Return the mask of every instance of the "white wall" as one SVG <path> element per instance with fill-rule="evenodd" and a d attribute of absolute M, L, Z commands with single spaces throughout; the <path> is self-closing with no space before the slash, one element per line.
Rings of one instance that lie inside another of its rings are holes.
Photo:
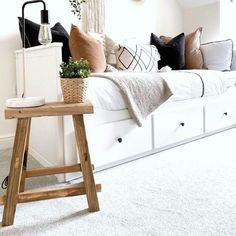
<path fill-rule="evenodd" d="M 20 4 L 18 2 L 8 1 L 1 4 L 0 25 L 0 52 L 1 50 L 0 57 L 0 75 L 1 75 L 0 79 L 1 83 L 0 90 L 0 139 L 4 144 L 0 144 L 4 147 L 5 143 L 4 141 L 9 139 L 13 131 L 14 123 L 10 121 L 4 121 L 4 113 L 5 99 L 14 96 L 14 79 L 15 75 L 14 60 L 14 55 L 13 53 L 15 49 L 19 48 L 20 44 L 17 38 L 16 25 L 15 20 L 11 18 L 18 15 L 18 11 L 17 6 Z"/>
<path fill-rule="evenodd" d="M 234 43 L 234 47 L 235 47 L 236 41 L 236 30 L 234 29 L 234 25 L 236 21 L 236 2 L 226 1 L 221 1 L 220 6 L 220 32 L 221 38 L 225 38 L 223 39 L 229 38 L 233 39 Z"/>
<path fill-rule="evenodd" d="M 184 9 L 184 31 L 187 33 L 193 32 L 194 30 L 200 26 L 203 27 L 202 42 L 202 43 L 217 40 L 220 38 L 220 2 L 217 2 L 212 4 L 201 6 L 202 7 L 190 8 Z"/>
<path fill-rule="evenodd" d="M 20 0 L 16 1 L 2 1 L 0 4 L 0 48 L 0 79 L 1 83 L 0 90 L 0 149 L 7 147 L 12 144 L 13 135 L 15 131 L 15 122 L 10 120 L 5 120 L 4 118 L 5 100 L 16 96 L 15 91 L 15 61 L 14 50 L 21 48 L 21 43 L 20 36 L 18 28 L 18 21 L 17 16 L 21 16 L 21 10 L 22 4 L 26 1 Z M 70 23 L 76 21 L 75 17 L 70 13 L 70 6 L 68 1 L 49 0 L 51 1 L 47 1 L 47 8 L 50 9 L 51 21 L 52 25 L 58 21 L 64 22 L 62 23 L 68 30 L 70 27 Z M 42 7 L 40 3 L 35 4 L 26 6 L 25 11 L 25 17 L 30 19 L 36 22 L 40 22 L 40 11 Z M 65 12 L 68 13 L 65 18 Z"/>
<path fill-rule="evenodd" d="M 192 8 L 201 6 L 206 5 L 208 5 L 216 2 L 220 2 L 220 0 L 178 0 L 178 1 L 183 8 Z"/>
<path fill-rule="evenodd" d="M 130 0 L 106 0 L 106 23 L 107 33 L 111 35 L 121 36 L 121 35 L 127 38 L 137 36 L 144 39 L 149 39 L 151 32 L 169 35 L 175 35 L 183 31 L 183 24 L 182 11 L 176 0 L 144 0 L 140 3 Z M 15 130 L 15 122 L 4 119 L 5 100 L 16 96 L 15 91 L 15 62 L 14 51 L 22 47 L 18 27 L 18 21 L 17 16 L 21 16 L 21 7 L 25 0 L 18 0 L 16 1 L 1 1 L 0 6 L 1 11 L 0 18 L 0 73 L 1 77 L 0 96 L 0 149 L 13 144 L 8 140 L 12 138 Z M 69 1 L 47 0 L 47 7 L 50 11 L 50 20 L 52 25 L 59 21 L 69 32 L 71 23 L 78 23 L 77 19 L 71 12 Z M 25 13 L 25 17 L 31 20 L 39 23 L 40 19 L 39 12 L 42 7 L 40 3 L 26 6 Z"/>
<path fill-rule="evenodd" d="M 120 39 L 136 37 L 144 41 L 149 41 L 151 31 L 152 32 L 157 34 L 172 35 L 180 34 L 183 30 L 183 13 L 182 9 L 176 0 L 144 0 L 140 2 L 136 2 L 131 0 L 106 0 L 106 33 L 111 37 Z"/>

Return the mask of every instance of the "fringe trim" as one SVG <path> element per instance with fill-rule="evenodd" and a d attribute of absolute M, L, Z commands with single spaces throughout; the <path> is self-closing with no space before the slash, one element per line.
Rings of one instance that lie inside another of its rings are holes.
<path fill-rule="evenodd" d="M 84 28 L 85 32 L 90 32 L 103 34 L 105 31 L 105 0 L 87 0 L 85 4 L 84 13 Z"/>

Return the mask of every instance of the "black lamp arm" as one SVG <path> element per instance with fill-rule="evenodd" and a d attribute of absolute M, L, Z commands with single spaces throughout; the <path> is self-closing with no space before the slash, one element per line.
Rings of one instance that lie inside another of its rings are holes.
<path fill-rule="evenodd" d="M 24 9 L 26 5 L 40 2 L 43 4 L 44 8 L 45 11 L 46 9 L 46 3 L 42 0 L 31 0 L 33 1 L 28 1 L 23 4 L 22 9 L 22 17 L 24 14 Z"/>
<path fill-rule="evenodd" d="M 46 11 L 46 3 L 42 0 L 31 0 L 33 1 L 28 1 L 23 4 L 22 9 L 22 16 L 23 24 L 22 28 L 23 34 L 23 48 L 25 48 L 25 19 L 24 15 L 25 17 L 24 10 L 26 5 L 30 4 L 37 3 L 41 2 L 43 5 L 43 10 Z"/>

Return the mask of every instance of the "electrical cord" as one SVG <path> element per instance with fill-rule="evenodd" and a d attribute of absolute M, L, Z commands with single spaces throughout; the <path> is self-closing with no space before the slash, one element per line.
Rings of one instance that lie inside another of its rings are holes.
<path fill-rule="evenodd" d="M 8 185 L 8 176 L 6 176 L 1 185 L 2 190 L 3 189 L 6 189 Z"/>

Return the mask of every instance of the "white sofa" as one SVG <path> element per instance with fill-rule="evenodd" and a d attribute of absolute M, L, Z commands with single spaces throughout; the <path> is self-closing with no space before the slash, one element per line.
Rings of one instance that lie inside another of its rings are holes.
<path fill-rule="evenodd" d="M 96 170 L 100 170 L 148 155 L 152 153 L 158 152 L 223 131 L 236 127 L 236 88 L 232 88 L 230 91 L 222 95 L 188 100 L 165 104 L 160 107 L 150 116 L 147 119 L 142 127 L 138 127 L 130 117 L 127 110 L 113 111 L 95 110 L 95 114 L 86 116 L 85 122 L 91 157 L 92 161 L 95 165 Z M 30 147 L 30 154 L 34 156 L 42 165 L 49 165 L 72 164 L 78 160 L 73 131 L 72 122 L 71 117 L 54 117 L 52 118 L 40 118 L 33 120 Z M 26 49 L 26 63 L 27 81 L 26 86 L 27 96 L 45 96 L 47 101 L 61 100 L 60 81 L 58 77 L 59 66 L 61 62 L 61 43 L 54 43 L 48 46 L 39 46 Z M 22 76 L 22 51 L 16 51 L 17 87 L 18 94 L 20 95 L 22 86 L 21 82 Z M 77 177 L 75 174 L 68 174 L 64 177 L 67 180 Z M 236 55 L 233 61 L 232 68 L 236 70 Z"/>

